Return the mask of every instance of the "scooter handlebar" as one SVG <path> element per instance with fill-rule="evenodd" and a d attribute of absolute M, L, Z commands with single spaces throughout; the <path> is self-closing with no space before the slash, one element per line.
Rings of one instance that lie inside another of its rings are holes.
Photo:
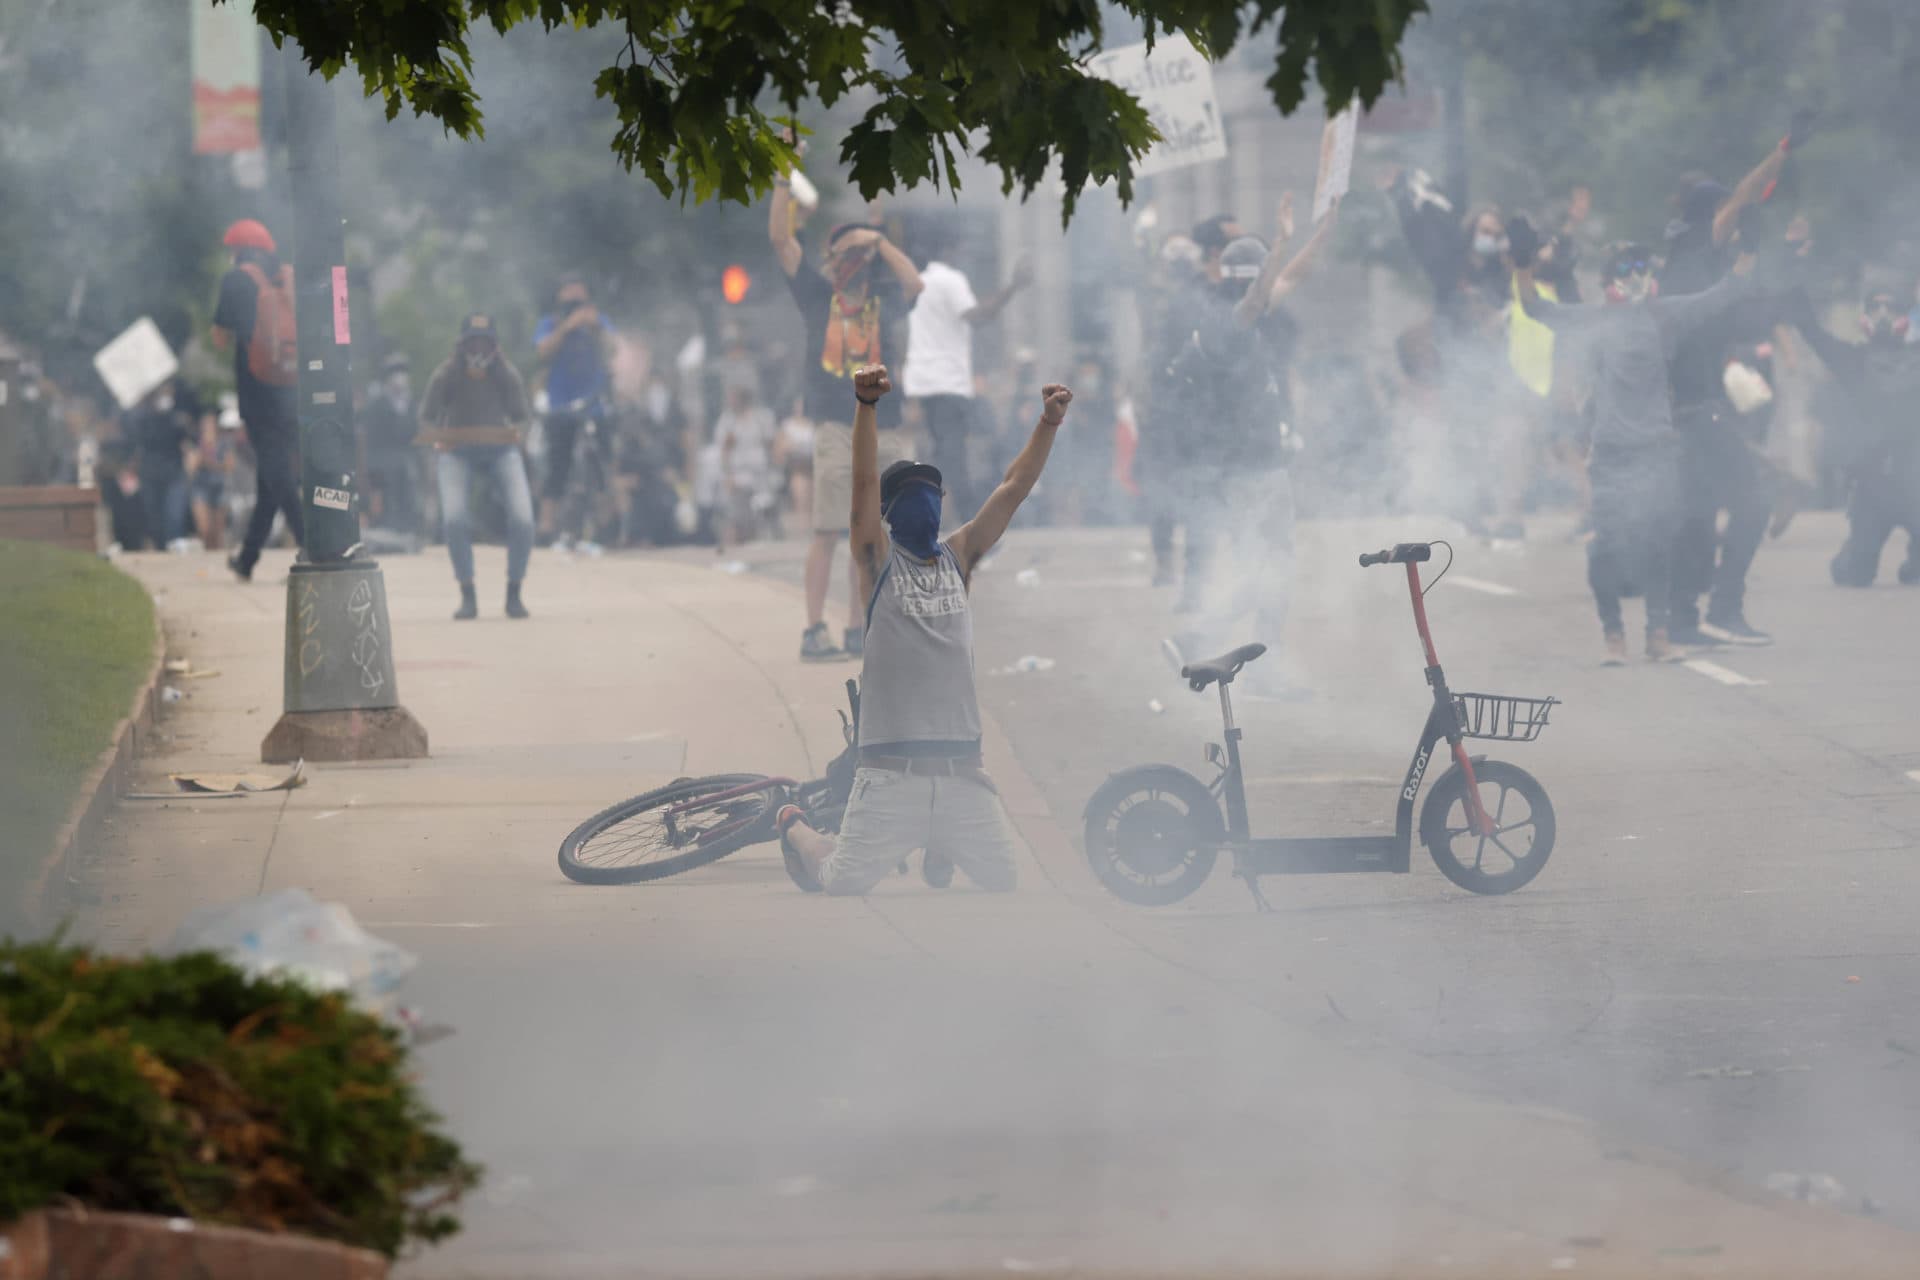
<path fill-rule="evenodd" d="M 1362 553 L 1359 558 L 1360 567 L 1364 568 L 1382 564 L 1423 563 L 1431 559 L 1431 543 L 1404 543 L 1395 545 L 1392 549 L 1369 554 Z"/>

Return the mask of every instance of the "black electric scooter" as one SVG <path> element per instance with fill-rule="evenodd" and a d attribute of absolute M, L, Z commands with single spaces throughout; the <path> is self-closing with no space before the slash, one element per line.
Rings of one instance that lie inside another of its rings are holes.
<path fill-rule="evenodd" d="M 1558 699 L 1450 691 L 1429 629 L 1418 565 L 1430 560 L 1434 543 L 1402 543 L 1390 550 L 1359 557 L 1359 565 L 1404 564 L 1413 614 L 1424 651 L 1432 704 L 1398 798 L 1393 835 L 1257 839 L 1250 836 L 1240 745 L 1242 732 L 1235 724 L 1228 688 L 1243 667 L 1267 652 L 1264 644 L 1248 644 L 1207 662 L 1186 665 L 1179 673 L 1195 693 L 1218 685 L 1226 745 L 1208 744 L 1205 757 L 1219 771 L 1211 786 L 1173 765 L 1146 765 L 1115 774 L 1091 797 L 1085 812 L 1085 849 L 1097 878 L 1118 897 L 1142 905 L 1167 905 L 1188 896 L 1205 880 L 1222 850 L 1234 855 L 1234 875 L 1245 880 L 1260 910 L 1271 909 L 1257 883 L 1262 875 L 1347 872 L 1409 872 L 1416 799 L 1438 743 L 1447 742 L 1454 764 L 1431 790 L 1421 809 L 1418 834 L 1442 872 L 1455 884 L 1482 895 L 1512 892 L 1539 875 L 1554 847 L 1556 816 L 1541 783 L 1516 765 L 1466 753 L 1464 738 L 1530 742 L 1541 734 Z"/>

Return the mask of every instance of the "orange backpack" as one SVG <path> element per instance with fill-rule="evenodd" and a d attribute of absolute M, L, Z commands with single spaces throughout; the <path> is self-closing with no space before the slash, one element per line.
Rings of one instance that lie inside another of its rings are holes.
<path fill-rule="evenodd" d="M 254 324 L 247 348 L 247 367 L 254 378 L 267 385 L 290 387 L 296 385 L 298 377 L 296 338 L 297 329 L 294 304 L 291 267 L 282 265 L 279 280 L 271 280 L 258 264 L 249 262 L 240 265 L 258 287 Z"/>

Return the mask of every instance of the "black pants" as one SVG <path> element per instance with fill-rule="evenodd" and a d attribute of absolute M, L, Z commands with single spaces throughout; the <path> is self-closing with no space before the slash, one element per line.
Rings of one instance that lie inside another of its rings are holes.
<path fill-rule="evenodd" d="M 1920 549 L 1914 541 L 1920 534 L 1920 484 L 1902 472 L 1910 468 L 1875 467 L 1856 479 L 1848 506 L 1849 535 L 1830 565 L 1831 578 L 1839 586 L 1869 587 L 1877 575 L 1884 547 L 1896 529 L 1906 529 L 1909 539 L 1907 559 L 1899 571 L 1899 580 L 1910 585 L 1920 581 Z"/>
<path fill-rule="evenodd" d="M 271 422 L 260 425 L 247 424 L 246 433 L 255 456 L 256 498 L 235 564 L 244 572 L 251 573 L 270 534 L 276 512 L 282 514 L 297 543 L 304 543 L 304 517 L 300 492 L 298 428 L 291 422 Z"/>
<path fill-rule="evenodd" d="M 572 475 L 576 447 L 580 428 L 587 420 L 587 414 L 567 411 L 556 411 L 548 414 L 543 423 L 545 436 L 544 475 L 541 491 L 542 497 L 557 500 L 565 498 Z"/>
<path fill-rule="evenodd" d="M 1727 622 L 1743 616 L 1746 578 L 1766 530 L 1774 500 L 1772 472 L 1742 435 L 1742 423 L 1705 412 L 1687 417 L 1682 424 L 1682 502 L 1680 524 L 1672 555 L 1671 622 L 1676 629 L 1691 630 L 1699 625 L 1699 596 L 1711 592 L 1707 618 Z M 1718 514 L 1725 509 L 1729 518 L 1723 535 L 1718 530 Z"/>
<path fill-rule="evenodd" d="M 379 523 L 382 527 L 404 535 L 417 536 L 421 531 L 420 483 L 414 458 L 408 454 L 370 456 L 367 467 L 368 489 L 380 493 L 382 510 Z"/>
<path fill-rule="evenodd" d="M 944 394 L 921 397 L 918 401 L 931 444 L 933 464 L 940 470 L 952 513 L 949 522 L 956 527 L 976 515 L 982 500 L 971 475 L 969 445 L 975 419 L 973 399 L 965 396 Z"/>
<path fill-rule="evenodd" d="M 1636 593 L 1646 597 L 1646 629 L 1650 633 L 1670 626 L 1671 564 L 1679 503 L 1679 463 L 1673 448 L 1662 445 L 1628 450 L 1596 451 L 1589 468 L 1594 536 L 1588 547 L 1588 579 L 1605 634 L 1624 634 L 1621 599 Z"/>

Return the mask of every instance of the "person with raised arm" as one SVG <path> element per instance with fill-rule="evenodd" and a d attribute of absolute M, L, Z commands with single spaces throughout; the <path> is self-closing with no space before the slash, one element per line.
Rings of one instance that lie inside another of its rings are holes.
<path fill-rule="evenodd" d="M 878 407 L 893 388 L 886 367 L 873 364 L 855 371 L 851 384 L 857 402 L 852 431 L 851 546 L 860 600 L 867 602 L 857 734 L 858 764 L 838 838 L 813 830 L 798 807 L 788 805 L 778 816 L 789 873 L 802 888 L 849 896 L 867 893 L 913 849 L 925 849 L 923 874 L 937 888 L 950 883 L 955 865 L 984 890 L 1011 891 L 1016 883 L 1016 841 L 981 755 L 981 721 L 975 692 L 970 577 L 1039 481 L 1072 398 L 1069 388 L 1052 383 L 1041 390 L 1042 412 L 1026 445 L 972 520 L 941 538 L 942 475 L 930 464 L 903 459 L 879 469 Z"/>

